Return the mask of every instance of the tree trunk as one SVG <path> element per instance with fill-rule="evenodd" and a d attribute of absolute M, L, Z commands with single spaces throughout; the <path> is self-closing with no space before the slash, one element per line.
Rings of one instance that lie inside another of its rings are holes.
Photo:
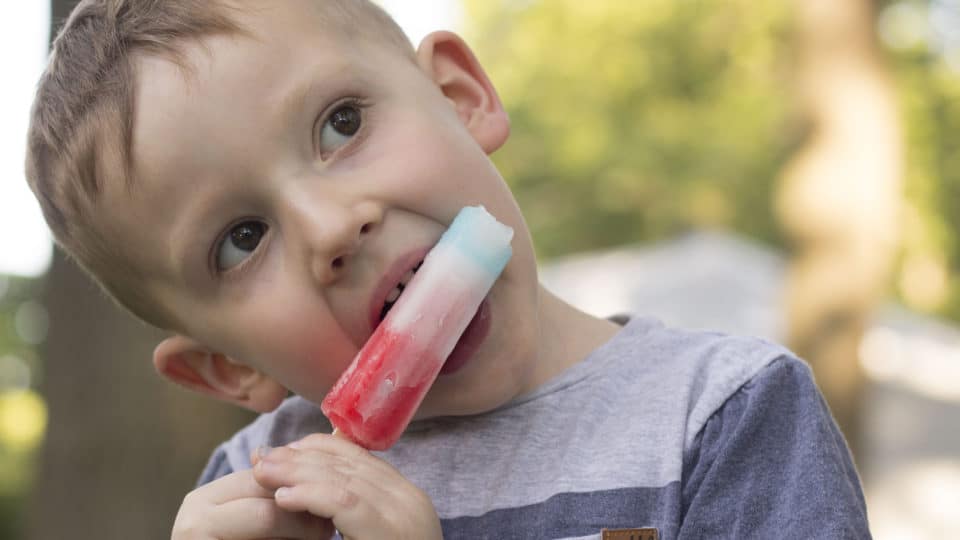
<path fill-rule="evenodd" d="M 141 323 L 113 305 L 87 277 L 57 249 L 45 282 L 44 300 L 50 314 L 50 326 L 45 349 L 41 389 L 49 408 L 49 425 L 41 455 L 37 482 L 29 504 L 26 527 L 27 539 L 124 540 L 168 537 L 178 505 L 193 485 L 213 447 L 251 418 L 246 412 L 193 395 L 159 379 L 150 364 L 152 348 L 164 334 Z M 75 2 L 52 1 L 52 19 L 58 28 Z"/>
<path fill-rule="evenodd" d="M 191 394 L 159 379 L 154 373 L 149 360 L 153 347 L 162 336 L 114 306 L 87 277 L 57 251 L 45 283 L 45 301 L 50 313 L 50 329 L 44 353 L 44 375 L 40 386 L 49 408 L 49 425 L 41 455 L 38 481 L 29 506 L 27 538 L 41 540 L 64 538 L 100 540 L 168 537 L 178 505 L 194 483 L 211 450 L 250 417 L 241 411 Z"/>
<path fill-rule="evenodd" d="M 896 98 L 884 67 L 874 31 L 875 5 L 872 0 L 794 0 L 797 98 L 810 136 L 783 172 L 777 203 L 777 212 L 794 249 L 788 272 L 787 299 L 790 345 L 812 365 L 819 384 L 855 455 L 859 454 L 860 415 L 864 378 L 858 359 L 858 348 L 872 313 L 887 288 L 889 273 L 899 245 L 899 214 L 901 205 L 902 145 Z"/>

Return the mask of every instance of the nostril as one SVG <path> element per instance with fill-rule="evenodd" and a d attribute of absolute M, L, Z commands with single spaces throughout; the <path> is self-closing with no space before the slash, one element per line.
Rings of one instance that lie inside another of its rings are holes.
<path fill-rule="evenodd" d="M 361 226 L 360 232 L 361 234 L 365 234 L 369 232 L 371 225 L 368 223 Z"/>
<path fill-rule="evenodd" d="M 343 265 L 344 264 L 343 257 L 336 257 L 332 262 L 332 267 L 335 269 L 340 269 Z"/>

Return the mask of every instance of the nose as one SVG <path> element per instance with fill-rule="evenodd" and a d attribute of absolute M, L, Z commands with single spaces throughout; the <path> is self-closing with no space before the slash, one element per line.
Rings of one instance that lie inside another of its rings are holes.
<path fill-rule="evenodd" d="M 318 284 L 327 285 L 337 280 L 346 271 L 352 256 L 383 220 L 383 209 L 379 204 L 372 201 L 337 201 L 328 199 L 321 201 L 300 199 L 293 213 L 296 217 L 292 225 L 297 229 L 291 236 L 300 239 L 302 243 L 302 251 L 307 269 Z"/>

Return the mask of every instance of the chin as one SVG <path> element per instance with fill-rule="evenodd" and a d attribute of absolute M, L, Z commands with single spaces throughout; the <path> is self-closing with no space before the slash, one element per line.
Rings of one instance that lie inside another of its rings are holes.
<path fill-rule="evenodd" d="M 467 371 L 435 388 L 428 397 L 429 402 L 425 401 L 423 411 L 429 416 L 463 416 L 480 414 L 488 412 L 504 405 L 520 395 L 526 378 L 515 369 L 502 370 L 492 369 L 478 369 L 471 373 Z M 497 360 L 487 358 L 483 360 Z"/>
<path fill-rule="evenodd" d="M 479 415 L 493 410 L 509 402 L 514 397 L 509 395 L 497 396 L 492 395 L 478 396 L 465 395 L 461 392 L 456 392 L 454 397 L 444 403 L 422 407 L 415 419 L 424 419 L 438 417 L 451 417 Z"/>

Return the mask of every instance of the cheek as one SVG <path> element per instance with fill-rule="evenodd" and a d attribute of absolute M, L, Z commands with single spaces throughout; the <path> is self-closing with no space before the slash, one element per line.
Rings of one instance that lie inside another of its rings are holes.
<path fill-rule="evenodd" d="M 461 160 L 464 154 L 473 143 L 468 133 L 446 115 L 438 113 L 429 106 L 414 104 L 404 108 L 391 110 L 388 118 L 377 126 L 378 131 L 371 140 L 375 140 L 375 149 L 372 162 L 385 163 L 396 175 L 403 174 L 413 182 L 418 182 L 420 187 L 437 173 L 453 169 L 453 165 Z"/>
<path fill-rule="evenodd" d="M 401 131 L 395 131 L 386 137 L 391 150 L 381 150 L 374 177 L 391 179 L 385 186 L 400 200 L 409 200 L 413 207 L 422 208 L 431 215 L 444 215 L 449 212 L 451 207 L 480 203 L 490 208 L 505 207 L 511 204 L 512 196 L 493 165 L 477 144 L 462 129 L 442 129 L 437 126 L 423 123 L 415 124 L 413 120 L 395 124 L 405 128 Z"/>
<path fill-rule="evenodd" d="M 248 337 L 246 349 L 255 363 L 285 387 L 309 400 L 319 402 L 349 363 L 355 353 L 355 347 L 326 311 L 319 311 L 311 306 L 300 306 L 291 301 L 275 301 L 267 309 L 259 311 L 255 325 L 248 324 L 243 327 L 252 329 L 246 333 Z"/>

